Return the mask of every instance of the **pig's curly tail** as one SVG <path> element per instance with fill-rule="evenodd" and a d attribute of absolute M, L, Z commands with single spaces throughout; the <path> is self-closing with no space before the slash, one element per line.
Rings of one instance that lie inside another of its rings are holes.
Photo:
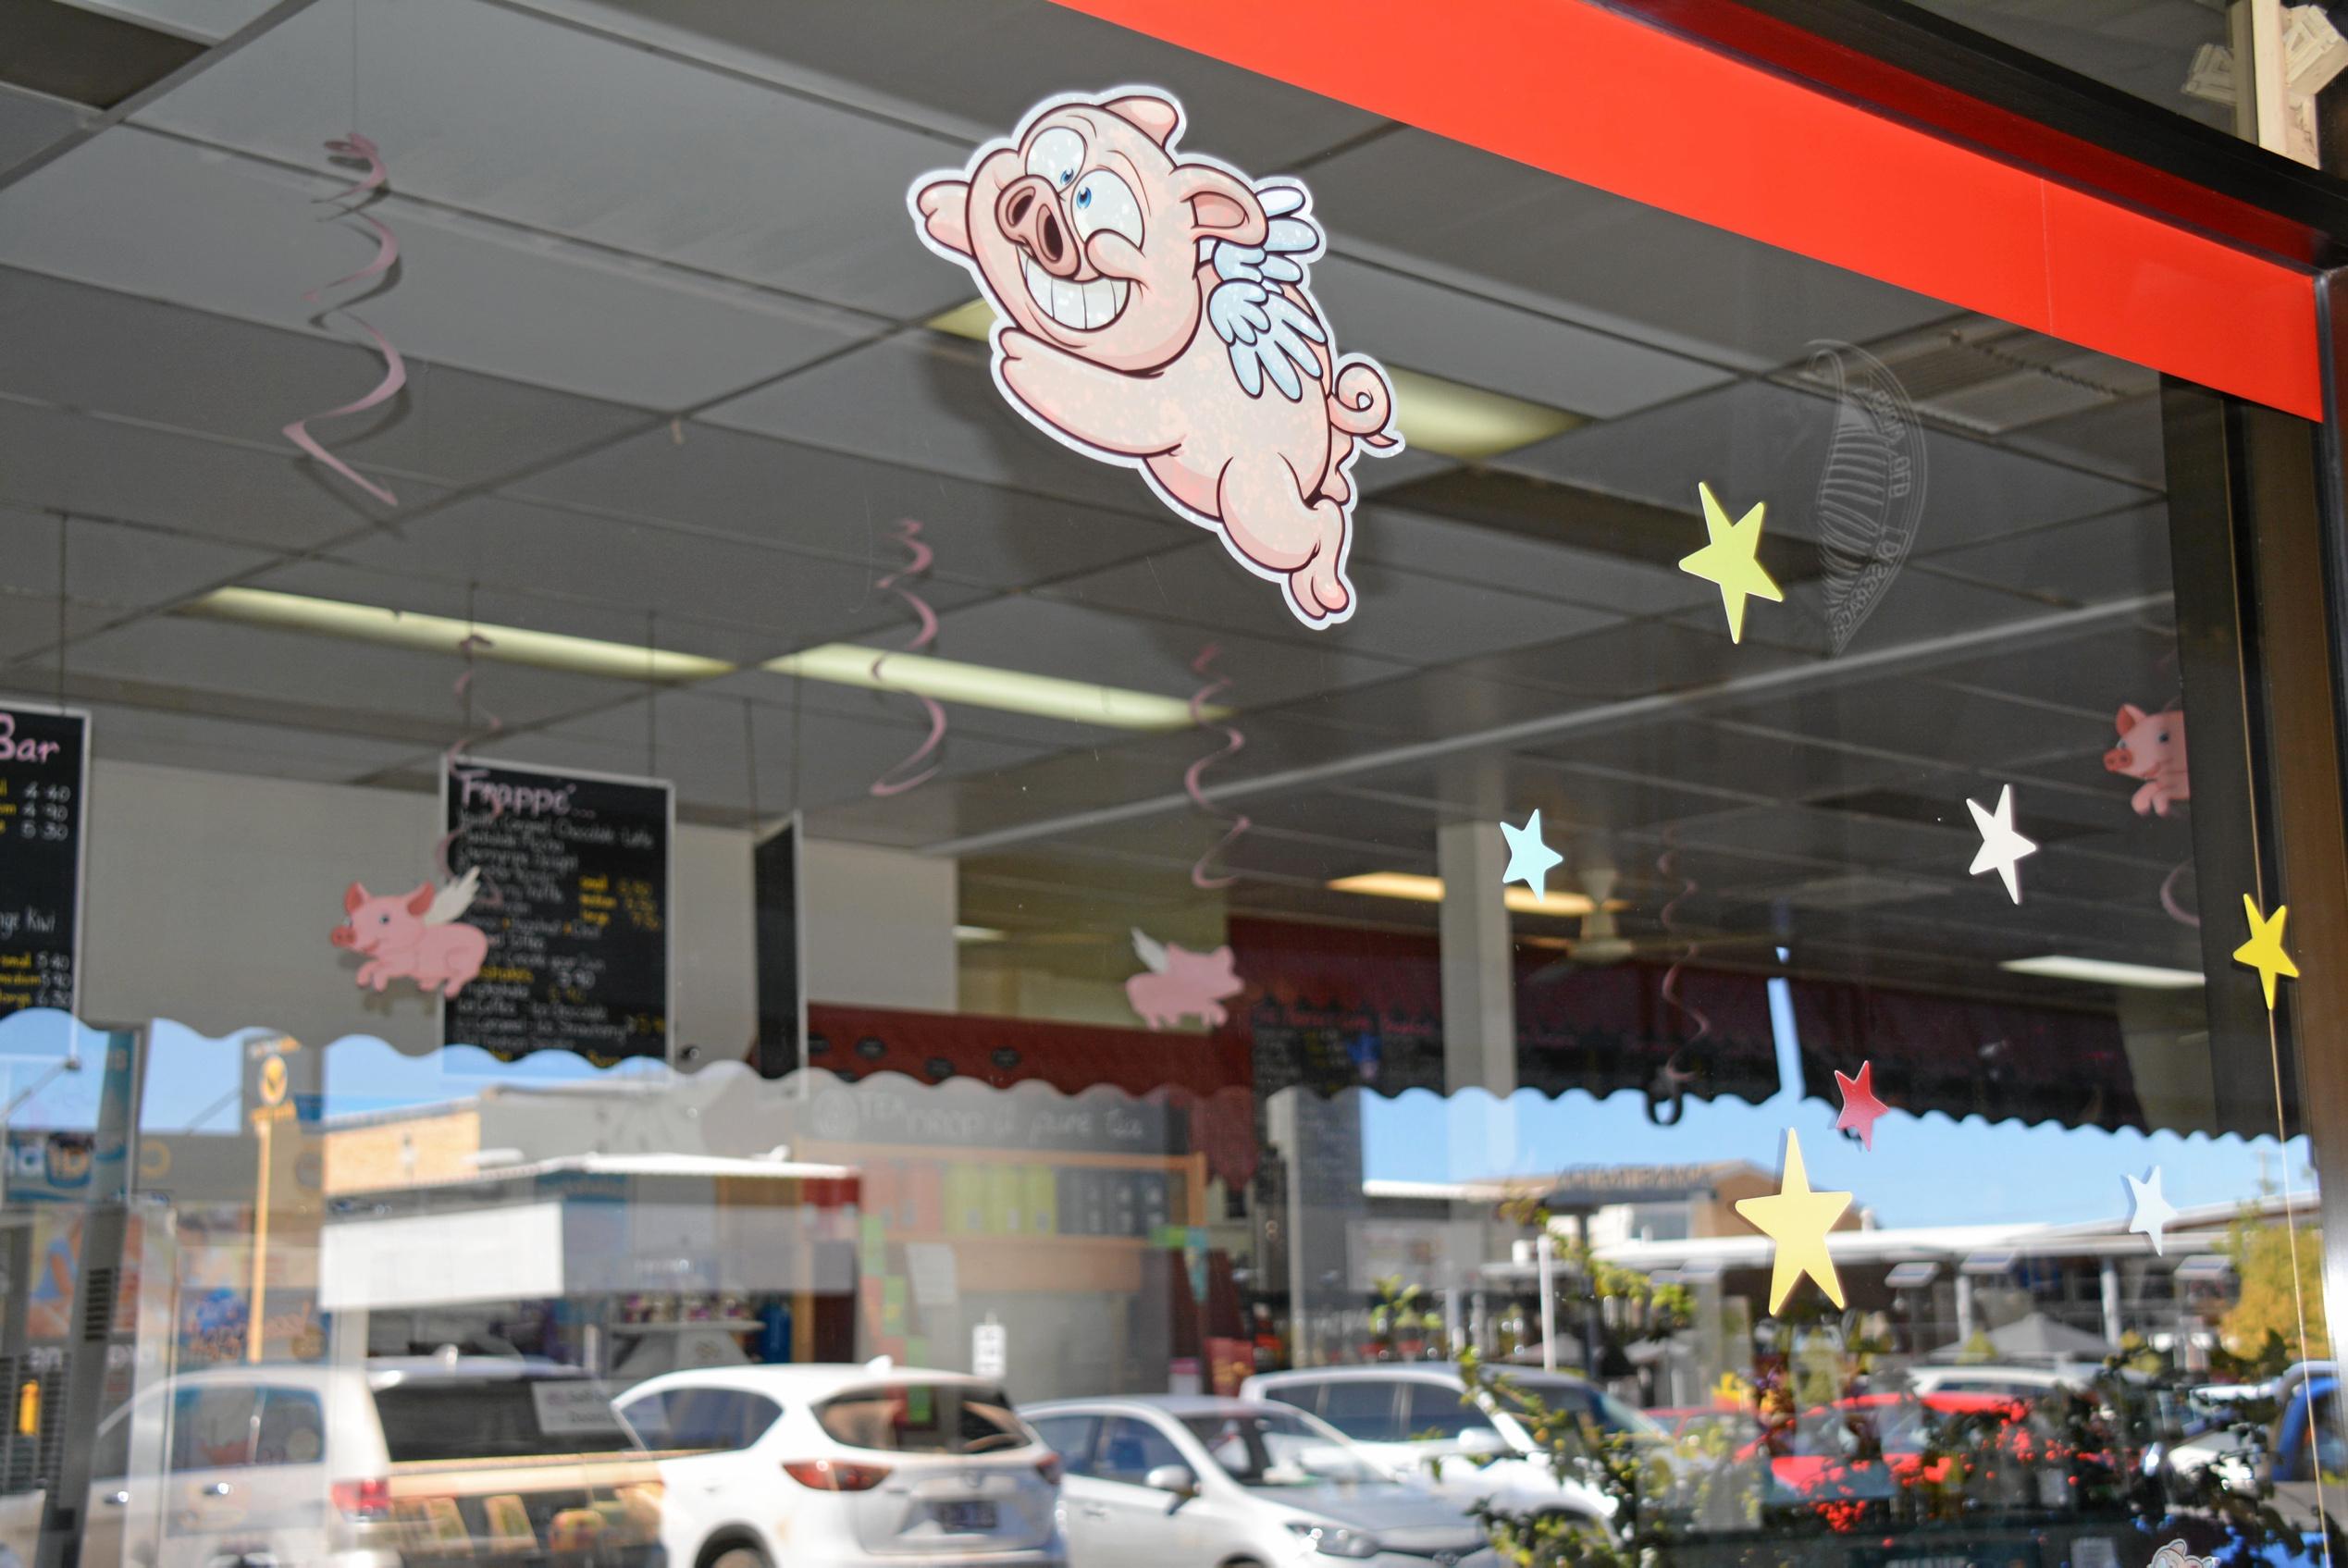
<path fill-rule="evenodd" d="M 1389 428 L 1393 412 L 1393 393 L 1383 374 L 1373 362 L 1353 355 L 1339 363 L 1328 401 L 1331 424 L 1340 430 L 1364 438 L 1369 445 L 1381 448 L 1399 446 L 1402 438 Z"/>

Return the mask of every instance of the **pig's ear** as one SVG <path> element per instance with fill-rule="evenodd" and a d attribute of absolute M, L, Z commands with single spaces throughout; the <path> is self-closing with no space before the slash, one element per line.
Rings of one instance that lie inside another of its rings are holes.
<path fill-rule="evenodd" d="M 1198 238 L 1228 241 L 1242 246 L 1262 245 L 1268 232 L 1268 220 L 1255 191 L 1242 180 L 1223 170 L 1203 164 L 1185 164 L 1175 168 L 1173 182 L 1176 197 L 1190 204 Z"/>
<path fill-rule="evenodd" d="M 958 179 L 942 179 L 921 188 L 915 200 L 926 234 L 934 244 L 966 256 L 973 253 L 967 222 L 967 207 L 970 191 L 969 181 Z"/>
<path fill-rule="evenodd" d="M 369 895 L 362 883 L 355 880 L 346 890 L 343 901 L 346 914 L 353 912 L 366 900 Z"/>
<path fill-rule="evenodd" d="M 406 909 L 411 914 L 420 918 L 430 908 L 434 896 L 434 889 L 431 882 L 426 881 L 406 898 Z"/>
<path fill-rule="evenodd" d="M 2123 704 L 2116 716 L 2116 727 L 2118 735 L 2126 735 L 2138 723 L 2143 722 L 2147 716 L 2144 710 L 2132 704 Z"/>
<path fill-rule="evenodd" d="M 1168 99 L 1155 94 L 1138 93 L 1114 99 L 1101 105 L 1106 111 L 1122 117 L 1139 129 L 1161 148 L 1167 147 L 1181 126 L 1181 110 Z"/>

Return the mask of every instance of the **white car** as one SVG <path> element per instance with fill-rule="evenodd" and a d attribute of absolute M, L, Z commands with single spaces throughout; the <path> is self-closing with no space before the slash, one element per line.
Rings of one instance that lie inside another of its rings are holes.
<path fill-rule="evenodd" d="M 1244 1380 L 1242 1398 L 1286 1403 L 1320 1417 L 1400 1478 L 1418 1480 L 1462 1500 L 1490 1499 L 1512 1512 L 1564 1511 L 1611 1522 L 1615 1502 L 1594 1486 L 1555 1475 L 1549 1453 L 1518 1421 L 1503 1397 L 1470 1403 L 1456 1364 L 1446 1363 L 1393 1363 L 1260 1374 Z M 1625 1433 L 1667 1449 L 1669 1438 L 1653 1420 L 1578 1377 L 1506 1367 L 1493 1370 L 1551 1409 L 1583 1416 L 1603 1435 Z"/>
<path fill-rule="evenodd" d="M 665 1374 L 635 1386 L 613 1402 L 621 1417 L 659 1456 L 666 1494 L 662 1542 L 677 1568 L 866 1568 L 870 1565 L 945 1562 L 987 1568 L 1065 1568 L 1066 1552 L 1058 1521 L 1060 1463 L 993 1382 L 958 1373 L 900 1368 L 880 1362 L 863 1365 L 818 1364 L 716 1367 Z"/>
<path fill-rule="evenodd" d="M 1331 1428 L 1291 1407 L 1203 1396 L 1142 1395 L 1050 1401 L 1024 1412 L 1067 1465 L 1064 1505 L 1073 1568 L 1136 1568 L 1142 1564 L 1227 1565 L 1338 1557 L 1385 1568 L 1496 1568 L 1498 1560 L 1479 1526 L 1454 1500 L 1392 1479 Z"/>

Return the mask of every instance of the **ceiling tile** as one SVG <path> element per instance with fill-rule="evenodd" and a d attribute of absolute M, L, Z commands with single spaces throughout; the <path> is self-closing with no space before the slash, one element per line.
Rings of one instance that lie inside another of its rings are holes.
<path fill-rule="evenodd" d="M 1640 615 L 1693 605 L 1713 592 L 1705 585 L 1672 568 L 1536 539 L 1403 508 L 1372 503 L 1358 512 L 1353 560 L 1467 583 L 1504 584 L 1516 592 L 1538 594 L 1626 615 Z"/>
<path fill-rule="evenodd" d="M 0 172 L 4 172 L 73 133 L 92 113 L 73 104 L 0 83 Z"/>
<path fill-rule="evenodd" d="M 1114 485 L 1121 509 L 1070 503 L 957 476 L 949 466 L 937 474 L 694 422 L 684 426 L 682 442 L 666 429 L 620 443 L 512 486 L 513 494 L 596 512 L 679 524 L 699 531 L 894 569 L 908 558 L 896 525 L 917 519 L 936 553 L 933 578 L 1013 587 L 1091 569 L 1188 538 L 1195 531 L 1162 510 L 1139 482 Z M 1053 445 L 1057 460 L 1079 470 L 1096 467 Z"/>
<path fill-rule="evenodd" d="M 2171 586 L 2170 534 L 2166 503 L 2156 503 L 2082 521 L 2040 528 L 1926 557 L 1934 570 L 2005 587 L 2058 603 L 2087 604 L 2169 590 Z"/>
<path fill-rule="evenodd" d="M 0 400 L 0 502 L 26 511 L 65 512 L 123 520 L 224 541 L 284 549 L 308 549 L 363 525 L 381 509 L 345 484 L 301 458 L 288 444 L 280 451 L 239 445 Z M 440 493 L 427 483 L 401 479 L 396 488 L 403 503 L 417 504 Z"/>
<path fill-rule="evenodd" d="M 674 59 L 513 7 L 463 0 L 413 0 L 389 6 L 321 0 L 140 113 L 137 122 L 282 160 L 313 163 L 324 138 L 346 128 L 354 96 L 365 107 L 365 131 L 385 149 L 396 191 L 635 254 L 893 315 L 926 315 L 959 299 L 968 286 L 916 241 L 904 193 L 922 172 L 962 162 L 966 150 L 948 138 Z"/>
<path fill-rule="evenodd" d="M 353 730 L 363 730 L 366 712 L 448 721 L 451 741 L 466 729 L 464 699 L 453 687 L 465 664 L 456 650 L 439 655 L 313 635 L 173 616 L 155 616 L 78 643 L 69 661 L 74 673 L 144 682 L 172 681 L 192 692 L 279 700 L 290 708 L 327 707 L 352 710 Z M 527 723 L 626 698 L 628 684 L 511 664 L 500 664 L 479 674 L 471 694 L 473 712 L 494 712 L 508 725 Z"/>
<path fill-rule="evenodd" d="M 665 628 L 661 644 L 741 661 L 762 660 L 810 644 L 912 630 L 911 611 L 898 598 L 875 586 L 880 568 L 817 558 L 772 547 L 492 497 L 471 500 L 402 525 L 398 533 L 377 532 L 337 553 L 379 575 L 368 601 L 380 602 L 402 582 L 432 582 L 442 593 L 472 585 L 525 598 L 532 605 L 530 626 L 611 640 L 641 641 L 651 615 Z M 933 608 L 946 609 L 983 597 L 986 590 L 952 582 L 933 582 L 923 592 Z"/>
<path fill-rule="evenodd" d="M 1807 538 L 1818 538 L 1822 487 L 1838 406 L 1829 399 L 1770 383 L 1744 382 L 1625 419 L 1591 425 L 1506 456 L 1510 468 L 1681 509 L 1692 508 L 1699 481 L 1708 484 L 1733 517 L 1758 502 L 1767 503 L 1766 529 Z M 2073 518 L 2144 500 L 2138 488 L 1941 430 L 1925 433 L 1925 494 L 1915 539 L 1918 550 L 1935 550 L 2045 523 Z"/>
<path fill-rule="evenodd" d="M 368 301 L 364 315 L 402 351 L 432 362 L 648 409 L 679 410 L 765 380 L 855 340 L 870 330 L 865 319 L 734 286 L 686 278 L 402 203 L 395 194 L 370 210 L 397 233 L 403 252 L 398 282 Z M 309 177 L 122 126 L 105 131 L 0 194 L 0 263 L 270 325 L 302 330 L 315 308 L 303 295 L 364 263 L 367 238 L 349 226 L 319 223 L 313 200 L 338 189 L 315 144 L 302 158 L 321 172 Z M 315 130 L 318 141 L 344 130 L 345 105 Z"/>
<path fill-rule="evenodd" d="M 269 552 L 80 517 L 66 521 L 64 565 L 68 588 L 75 600 L 118 611 L 148 608 L 247 574 L 275 559 Z M 0 554 L 0 593 L 52 600 L 59 590 L 61 518 L 0 509 L 0 534 L 9 544 Z"/>
<path fill-rule="evenodd" d="M 349 401 L 379 381 L 383 364 L 373 349 L 162 303 L 15 269 L 0 269 L 0 335 L 12 348 L 0 365 L 0 393 L 241 440 L 275 444 L 288 421 Z M 315 433 L 346 462 L 459 485 L 488 479 L 644 423 L 642 413 L 409 358 L 409 385 L 389 407 L 350 421 L 320 423 Z"/>
<path fill-rule="evenodd" d="M 1381 122 L 1366 113 L 1043 0 L 896 0 L 888 12 L 887 48 L 876 49 L 870 11 L 853 5 L 779 9 L 762 0 L 663 0 L 657 7 L 587 0 L 536 0 L 536 7 L 735 70 L 763 76 L 896 119 L 947 126 L 979 136 L 1006 135 L 1034 103 L 1077 85 L 1098 90 L 1120 83 L 1153 83 L 1175 93 L 1188 111 L 1187 144 L 1261 176 L 1375 129 Z"/>
<path fill-rule="evenodd" d="M 1724 382 L 1730 374 L 1719 367 L 1390 268 L 1340 254 L 1326 258 L 1314 268 L 1313 287 L 1335 328 L 1340 349 L 1366 352 L 1399 365 L 1595 418 L 1613 417 Z"/>
<path fill-rule="evenodd" d="M 1552 302 L 1556 315 L 1729 364 L 1763 370 L 1799 357 L 1813 338 L 1863 341 L 1946 315 L 1946 305 L 1414 129 L 1365 142 L 1316 166 L 1311 172 L 1316 204 L 1341 255 L 1380 246 L 1369 253 L 1409 269 L 1447 263 Z"/>
<path fill-rule="evenodd" d="M 1205 627 L 1241 629 L 1261 636 L 1301 640 L 1408 664 L 1436 665 L 1589 630 L 1609 622 L 1602 612 L 1520 595 L 1486 584 L 1470 585 L 1360 561 L 1350 568 L 1359 604 L 1350 621 L 1315 631 L 1293 620 L 1279 585 L 1257 577 L 1235 561 L 1217 539 L 1203 539 L 1188 546 L 1055 585 L 1046 592 L 1055 599 Z"/>
<path fill-rule="evenodd" d="M 259 724 L 102 702 L 93 708 L 93 753 L 100 759 L 193 769 L 205 772 L 327 782 L 344 782 L 365 777 L 414 756 L 416 748 L 404 743 L 320 732 L 314 728 Z"/>
<path fill-rule="evenodd" d="M 762 390 L 711 409 L 702 416 L 711 423 L 985 482 L 1137 512 L 1155 503 L 1140 475 L 1127 469 L 1082 457 L 1045 434 L 1007 405 L 988 374 L 988 347 L 937 333 L 914 330 L 866 347 Z"/>

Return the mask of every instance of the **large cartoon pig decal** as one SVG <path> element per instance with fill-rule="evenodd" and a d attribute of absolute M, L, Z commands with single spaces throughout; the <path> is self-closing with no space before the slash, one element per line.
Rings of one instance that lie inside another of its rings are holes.
<path fill-rule="evenodd" d="M 1293 614 L 1315 628 L 1347 620 L 1357 602 L 1347 571 L 1354 496 L 1348 471 L 1359 441 L 1383 455 L 1400 450 L 1390 385 L 1373 360 L 1334 352 L 1329 327 L 1310 290 L 1306 266 L 1324 251 L 1306 190 L 1291 180 L 1253 181 L 1219 162 L 1176 149 L 1185 123 L 1180 105 L 1156 89 L 1048 101 L 1029 113 L 1014 138 L 982 146 L 962 173 L 940 172 L 917 180 L 908 198 L 927 243 L 970 270 L 997 313 L 992 365 L 998 389 L 1027 418 L 1077 451 L 1137 470 L 1177 513 L 1220 531 L 1227 548 L 1250 572 L 1281 584 Z"/>
<path fill-rule="evenodd" d="M 2104 764 L 2109 772 L 2144 781 L 2131 801 L 2137 814 L 2169 815 L 2173 802 L 2190 800 L 2190 782 L 2187 762 L 2185 715 L 2176 709 L 2151 715 L 2133 704 L 2123 704 L 2115 717 L 2119 743 L 2105 754 Z"/>

